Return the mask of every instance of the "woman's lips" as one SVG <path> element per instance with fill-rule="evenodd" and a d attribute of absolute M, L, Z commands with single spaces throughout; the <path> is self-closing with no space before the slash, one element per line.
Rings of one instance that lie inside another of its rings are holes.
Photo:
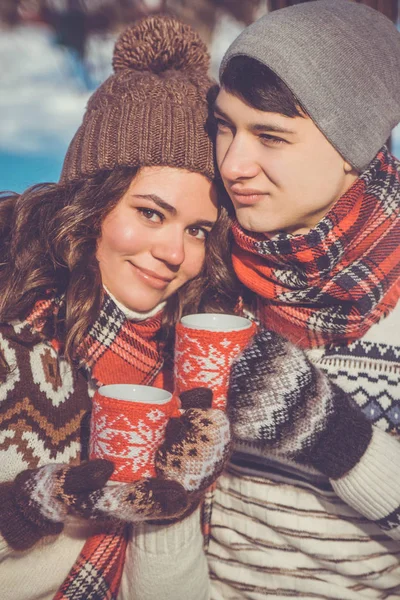
<path fill-rule="evenodd" d="M 132 263 L 130 263 L 134 270 L 137 275 L 147 284 L 154 288 L 162 290 L 166 288 L 171 282 L 173 278 L 168 278 L 157 274 L 152 271 L 142 268 L 137 266 Z"/>

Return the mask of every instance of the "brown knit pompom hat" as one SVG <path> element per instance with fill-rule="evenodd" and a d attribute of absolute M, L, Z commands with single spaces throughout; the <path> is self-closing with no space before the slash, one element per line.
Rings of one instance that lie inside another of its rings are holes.
<path fill-rule="evenodd" d="M 122 33 L 115 46 L 113 60 L 114 73 L 96 90 L 89 100 L 82 124 L 75 135 L 68 149 L 59 182 L 66 183 L 76 181 L 104 170 L 111 170 L 118 166 L 140 167 L 145 166 L 168 166 L 198 172 L 212 180 L 215 174 L 213 146 L 206 127 L 208 112 L 207 93 L 215 84 L 207 75 L 210 59 L 205 45 L 197 33 L 189 26 L 172 17 L 154 16 L 143 19 Z"/>

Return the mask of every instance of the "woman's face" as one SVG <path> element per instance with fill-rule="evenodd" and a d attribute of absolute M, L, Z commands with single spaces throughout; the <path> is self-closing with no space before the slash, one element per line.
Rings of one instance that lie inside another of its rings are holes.
<path fill-rule="evenodd" d="M 102 282 L 116 299 L 129 309 L 138 312 L 148 312 L 175 293 L 184 284 L 198 275 L 204 262 L 206 238 L 217 218 L 217 200 L 214 186 L 205 176 L 181 169 L 166 167 L 143 167 L 132 181 L 128 190 L 115 207 L 104 219 L 96 255 L 99 262 Z"/>

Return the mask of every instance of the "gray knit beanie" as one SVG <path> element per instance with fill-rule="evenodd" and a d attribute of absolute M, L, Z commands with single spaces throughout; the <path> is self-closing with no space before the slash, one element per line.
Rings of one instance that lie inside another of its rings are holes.
<path fill-rule="evenodd" d="M 364 170 L 390 135 L 391 131 L 400 121 L 400 34 L 393 23 L 380 13 L 366 6 L 347 0 L 317 0 L 274 11 L 264 16 L 244 30 L 232 44 L 223 58 L 220 71 L 222 75 L 230 59 L 236 56 L 246 56 L 257 60 L 271 69 L 289 88 L 327 139 L 352 166 L 359 171 Z"/>

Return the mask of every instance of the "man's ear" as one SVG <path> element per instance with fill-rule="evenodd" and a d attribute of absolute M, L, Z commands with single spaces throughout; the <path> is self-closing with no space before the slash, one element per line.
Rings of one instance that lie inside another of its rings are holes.
<path fill-rule="evenodd" d="M 346 161 L 345 160 L 343 166 L 345 174 L 352 174 L 356 176 L 358 176 L 358 173 L 351 164 Z"/>

